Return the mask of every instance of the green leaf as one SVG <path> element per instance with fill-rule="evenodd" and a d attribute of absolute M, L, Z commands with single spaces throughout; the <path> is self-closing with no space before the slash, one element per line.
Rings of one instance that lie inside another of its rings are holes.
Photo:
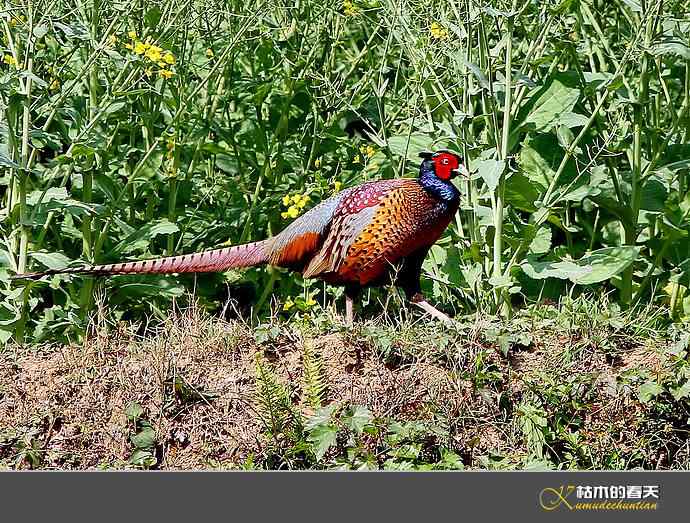
<path fill-rule="evenodd" d="M 550 227 L 544 226 L 538 229 L 535 237 L 530 244 L 529 248 L 529 252 L 533 254 L 544 254 L 550 251 L 551 248 L 552 234 Z"/>
<path fill-rule="evenodd" d="M 664 210 L 666 200 L 668 196 L 668 193 L 664 184 L 659 180 L 651 177 L 644 185 L 641 190 L 641 196 L 640 209 L 659 212 Z"/>
<path fill-rule="evenodd" d="M 671 389 L 670 391 L 673 397 L 677 401 L 686 398 L 690 397 L 690 380 L 687 380 L 683 385 L 676 388 Z"/>
<path fill-rule="evenodd" d="M 466 60 L 463 55 L 461 59 L 464 64 L 473 74 L 482 88 L 486 90 L 490 90 L 490 85 L 486 76 L 477 65 L 473 63 Z"/>
<path fill-rule="evenodd" d="M 523 145 L 519 154 L 519 167 L 528 179 L 536 185 L 535 189 L 541 193 L 545 192 L 545 188 L 549 186 L 565 154 L 563 148 L 559 145 L 557 137 L 552 134 L 541 134 L 534 136 L 530 136 Z M 577 175 L 575 164 L 571 158 L 566 165 L 564 170 L 559 178 L 558 186 L 562 186 L 571 182 Z"/>
<path fill-rule="evenodd" d="M 324 425 L 330 424 L 335 405 L 328 405 L 330 406 L 323 407 L 319 409 L 306 421 L 305 426 L 306 430 L 311 430 L 319 426 Z"/>
<path fill-rule="evenodd" d="M 161 11 L 159 7 L 154 6 L 146 12 L 145 17 L 144 15 L 144 20 L 146 24 L 149 28 L 154 29 L 157 27 L 161 17 Z"/>
<path fill-rule="evenodd" d="M 0 329 L 0 343 L 7 343 L 14 335 L 15 334 L 14 329 L 10 330 L 8 330 Z M 16 319 L 19 319 L 20 315 L 19 317 Z"/>
<path fill-rule="evenodd" d="M 37 190 L 30 193 L 27 197 L 27 205 L 34 206 L 40 202 L 45 204 L 46 203 L 55 200 L 59 201 L 68 200 L 69 196 L 66 189 L 63 187 L 51 187 L 45 191 Z"/>
<path fill-rule="evenodd" d="M 133 465 L 145 467 L 150 467 L 156 464 L 157 461 L 154 455 L 148 450 L 136 449 L 132 454 L 128 462 Z"/>
<path fill-rule="evenodd" d="M 164 234 L 169 234 L 179 232 L 179 228 L 177 225 L 170 222 L 166 219 L 162 219 L 151 227 L 149 232 L 150 238 L 156 237 L 156 236 Z"/>
<path fill-rule="evenodd" d="M 446 449 L 441 449 L 441 460 L 436 464 L 435 468 L 439 469 L 456 470 L 464 470 L 464 464 L 460 456 L 455 453 L 451 451 Z"/>
<path fill-rule="evenodd" d="M 44 80 L 36 75 L 25 70 L 24 70 L 19 73 L 20 77 L 27 79 L 31 79 L 33 83 L 39 87 L 44 88 L 48 87 L 48 83 Z"/>
<path fill-rule="evenodd" d="M 16 169 L 17 169 L 21 168 L 19 164 L 13 161 L 3 153 L 1 151 L 0 153 L 0 166 L 4 167 L 8 167 Z"/>
<path fill-rule="evenodd" d="M 642 10 L 641 3 L 636 0 L 623 0 L 623 3 L 627 4 L 630 9 L 635 12 L 642 12 Z"/>
<path fill-rule="evenodd" d="M 492 276 L 489 280 L 489 284 L 496 288 L 504 288 L 512 286 L 512 278 L 508 275 L 501 275 L 499 276 Z"/>
<path fill-rule="evenodd" d="M 506 179 L 505 188 L 505 202 L 518 209 L 528 212 L 534 212 L 536 209 L 534 202 L 540 199 L 545 192 L 545 188 L 537 183 L 533 183 L 530 179 L 523 174 L 518 172 L 513 174 Z"/>
<path fill-rule="evenodd" d="M 331 446 L 335 444 L 337 439 L 337 428 L 333 425 L 329 424 L 327 425 L 319 425 L 311 430 L 307 439 L 313 446 L 315 455 L 317 460 L 321 460 Z"/>
<path fill-rule="evenodd" d="M 475 262 L 474 264 L 468 265 L 462 267 L 461 272 L 470 289 L 474 290 L 477 284 L 481 282 L 481 277 L 483 272 L 483 268 L 481 263 Z"/>
<path fill-rule="evenodd" d="M 38 25 L 33 28 L 33 33 L 36 39 L 39 40 L 45 36 L 48 32 L 48 27 L 44 24 L 40 24 L 42 25 Z"/>
<path fill-rule="evenodd" d="M 140 419 L 144 411 L 142 407 L 136 402 L 131 402 L 127 407 L 125 411 L 128 421 L 135 422 Z"/>
<path fill-rule="evenodd" d="M 690 344 L 690 332 L 686 332 L 681 334 L 677 340 L 673 343 L 669 349 L 670 353 L 676 356 L 680 356 L 686 350 L 687 350 Z"/>
<path fill-rule="evenodd" d="M 263 344 L 269 342 L 274 341 L 279 338 L 280 333 L 280 329 L 278 326 L 269 324 L 259 324 L 254 330 L 254 338 L 257 344 Z"/>
<path fill-rule="evenodd" d="M 163 297 L 168 298 L 174 298 L 182 296 L 185 292 L 185 288 L 181 285 L 177 284 L 169 278 L 160 278 L 151 283 L 136 282 L 134 283 L 125 283 L 119 282 L 113 287 L 117 294 L 111 298 L 113 304 L 120 303 L 126 297 L 132 298 L 153 297 L 159 298 Z M 153 278 L 144 276 L 148 282 Z M 127 276 L 122 277 L 127 279 Z"/>
<path fill-rule="evenodd" d="M 572 112 L 562 113 L 556 122 L 560 125 L 570 129 L 576 127 L 582 127 L 586 124 L 589 119 L 587 116 Z"/>
<path fill-rule="evenodd" d="M 404 157 L 414 162 L 419 162 L 418 153 L 423 150 L 431 150 L 433 147 L 433 139 L 429 136 L 425 134 L 413 134 L 409 135 L 405 134 L 390 137 L 388 141 L 388 148 L 394 156 L 400 157 Z"/>
<path fill-rule="evenodd" d="M 139 432 L 131 436 L 130 439 L 132 443 L 136 448 L 145 450 L 154 447 L 156 440 L 156 434 L 154 429 L 150 425 L 145 425 Z"/>
<path fill-rule="evenodd" d="M 50 269 L 57 270 L 64 269 L 69 265 L 71 261 L 68 257 L 61 253 L 55 252 L 48 252 L 38 251 L 30 253 L 30 256 L 35 259 L 40 263 Z"/>
<path fill-rule="evenodd" d="M 650 53 L 656 56 L 669 55 L 674 55 L 686 60 L 690 60 L 690 47 L 679 39 L 669 38 L 663 41 L 653 44 L 650 48 Z"/>
<path fill-rule="evenodd" d="M 124 101 L 115 101 L 108 105 L 108 106 L 105 111 L 106 114 L 113 114 L 127 106 L 127 103 Z"/>
<path fill-rule="evenodd" d="M 475 165 L 479 173 L 479 174 L 486 184 L 491 192 L 495 191 L 499 183 L 501 175 L 505 169 L 505 160 L 485 159 L 487 160 L 476 160 Z"/>
<path fill-rule="evenodd" d="M 640 251 L 640 247 L 625 246 L 621 247 L 613 247 L 600 249 L 578 260 L 565 260 L 540 262 L 529 256 L 521 265 L 522 269 L 529 278 L 537 279 L 554 278 L 567 279 L 577 284 L 587 285 L 606 281 L 623 271 L 634 262 Z"/>
<path fill-rule="evenodd" d="M 125 254 L 146 249 L 152 239 L 159 235 L 164 235 L 174 233 L 179 231 L 179 227 L 165 218 L 136 229 L 118 244 L 114 251 Z"/>
<path fill-rule="evenodd" d="M 354 406 L 348 414 L 345 415 L 342 420 L 345 425 L 357 434 L 361 434 L 366 426 L 370 424 L 373 419 L 373 415 L 367 407 L 363 406 Z"/>
<path fill-rule="evenodd" d="M 544 431 L 548 424 L 544 410 L 540 407 L 527 403 L 523 403 L 518 407 L 517 414 L 517 422 L 525 438 L 530 454 L 542 459 L 543 455 L 543 450 L 546 440 Z"/>
<path fill-rule="evenodd" d="M 639 247 L 628 246 L 604 248 L 594 251 L 588 256 L 581 258 L 577 263 L 584 267 L 590 267 L 591 269 L 588 273 L 576 276 L 573 280 L 574 283 L 587 285 L 606 281 L 625 270 L 628 267 L 636 260 L 640 251 Z"/>
<path fill-rule="evenodd" d="M 525 105 L 520 111 L 516 120 L 516 130 L 521 127 L 540 132 L 546 132 L 562 121 L 572 123 L 572 111 L 580 96 L 580 91 L 578 87 L 578 79 L 576 73 L 557 73 L 546 82 L 543 87 L 533 94 Z"/>
<path fill-rule="evenodd" d="M 657 383 L 653 381 L 647 381 L 639 387 L 638 393 L 640 401 L 647 403 L 657 396 L 663 392 L 663 388 Z"/>
<path fill-rule="evenodd" d="M 588 269 L 580 266 L 576 263 L 569 260 L 539 262 L 532 257 L 528 257 L 520 266 L 526 275 L 533 279 L 544 279 L 549 278 L 568 279 L 572 280 L 587 273 Z"/>

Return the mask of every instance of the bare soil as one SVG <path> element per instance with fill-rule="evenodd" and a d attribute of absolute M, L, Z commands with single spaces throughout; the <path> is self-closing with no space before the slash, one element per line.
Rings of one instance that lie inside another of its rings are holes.
<path fill-rule="evenodd" d="M 384 351 L 363 326 L 320 333 L 282 324 L 276 337 L 258 344 L 253 331 L 245 323 L 220 321 L 191 310 L 172 317 L 156 331 L 137 336 L 130 325 L 98 326 L 85 342 L 68 346 L 12 347 L 0 353 L 0 466 L 8 468 L 79 469 L 132 467 L 134 423 L 127 415 L 128 405 L 137 404 L 144 410 L 139 418 L 149 423 L 156 433 L 155 468 L 172 469 L 238 468 L 262 453 L 266 447 L 265 429 L 256 409 L 256 353 L 262 354 L 280 380 L 292 391 L 295 404 L 306 417 L 313 411 L 304 404 L 302 388 L 304 343 L 308 343 L 322 356 L 327 386 L 326 404 L 366 405 L 375 416 L 398 420 L 440 420 L 449 428 L 450 446 L 458 451 L 467 467 L 483 468 L 489 455 L 516 456 L 524 456 L 530 445 L 520 428 L 520 406 L 525 398 L 539 398 L 544 391 L 566 384 L 588 404 L 572 414 L 583 417 L 578 434 L 580 444 L 594 454 L 645 452 L 648 409 L 639 400 L 635 388 L 626 387 L 625 373 L 642 369 L 656 375 L 668 371 L 670 365 L 657 344 L 637 344 L 611 357 L 590 343 L 552 330 L 537 333 L 529 347 L 513 346 L 507 356 L 481 337 L 483 325 L 438 337 L 439 325 L 418 324 L 402 334 Z M 662 467 L 676 466 L 669 455 L 653 455 Z M 573 376 L 587 376 L 581 381 L 572 381 Z M 548 398 L 541 402 L 549 412 Z"/>

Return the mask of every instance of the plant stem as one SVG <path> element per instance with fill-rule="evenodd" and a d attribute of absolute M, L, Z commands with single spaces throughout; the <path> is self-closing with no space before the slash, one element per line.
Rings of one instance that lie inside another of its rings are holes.
<path fill-rule="evenodd" d="M 507 162 L 509 151 L 512 93 L 512 44 L 513 16 L 507 19 L 508 30 L 505 52 L 505 96 L 504 101 L 502 134 L 499 155 L 499 160 Z M 493 277 L 499 279 L 502 275 L 503 228 L 504 212 L 505 168 L 496 189 L 493 212 L 494 216 L 493 268 Z M 509 305 L 505 288 L 495 289 L 495 299 L 497 307 L 501 308 L 505 317 L 509 314 Z M 516 1 L 513 1 L 513 11 L 516 6 Z"/>
<path fill-rule="evenodd" d="M 649 66 L 649 55 L 647 51 L 652 41 L 655 22 L 655 18 L 651 15 L 641 19 L 640 23 L 646 20 L 645 39 L 639 83 L 637 103 L 634 109 L 633 144 L 632 161 L 630 209 L 631 223 L 624 223 L 625 233 L 625 246 L 634 246 L 637 239 L 639 214 L 641 198 L 640 191 L 640 183 L 642 172 L 642 137 L 646 113 L 645 109 L 648 99 L 649 78 L 648 74 Z M 633 296 L 633 286 L 634 264 L 632 264 L 622 273 L 621 294 L 621 299 L 624 304 L 631 305 Z M 642 5 L 643 12 L 646 12 L 646 2 L 643 0 Z"/>

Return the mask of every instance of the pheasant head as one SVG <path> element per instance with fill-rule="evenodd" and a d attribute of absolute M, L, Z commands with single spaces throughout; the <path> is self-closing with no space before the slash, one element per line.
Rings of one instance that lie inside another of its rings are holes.
<path fill-rule="evenodd" d="M 446 149 L 442 149 L 435 152 L 423 151 L 418 155 L 426 162 L 431 162 L 435 176 L 442 180 L 447 181 L 458 175 L 468 176 L 469 174 L 463 162 L 463 158 L 458 154 L 452 151 Z"/>

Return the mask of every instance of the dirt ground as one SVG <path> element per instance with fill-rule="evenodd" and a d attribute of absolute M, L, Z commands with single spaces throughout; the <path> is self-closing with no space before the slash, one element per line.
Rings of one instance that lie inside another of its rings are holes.
<path fill-rule="evenodd" d="M 534 389 L 566 383 L 590 403 L 575 414 L 586 416 L 578 435 L 592 452 L 609 452 L 612 445 L 628 452 L 642 445 L 646 410 L 622 378 L 632 368 L 660 374 L 667 366 L 658 349 L 645 345 L 632 346 L 613 358 L 604 351 L 585 345 L 569 363 L 563 356 L 563 347 L 579 347 L 580 340 L 552 333 L 525 346 L 514 344 L 507 356 L 478 335 L 481 325 L 468 331 L 437 335 L 438 327 L 416 326 L 401 334 L 385 352 L 364 326 L 319 333 L 284 325 L 259 344 L 256 333 L 244 323 L 212 320 L 192 310 L 172 317 L 156 331 L 137 336 L 129 325 L 98 327 L 84 343 L 67 346 L 13 347 L 0 353 L 0 466 L 8 468 L 78 469 L 134 467 L 132 437 L 141 427 L 141 419 L 154 430 L 156 443 L 151 449 L 153 468 L 172 469 L 238 468 L 263 452 L 267 443 L 256 400 L 256 354 L 260 354 L 290 391 L 296 407 L 307 416 L 311 413 L 302 393 L 305 343 L 322 358 L 327 389 L 325 404 L 366 405 L 375 416 L 398 420 L 441 419 L 450 427 L 451 447 L 456 448 L 468 467 L 483 468 L 482 456 L 524 453 L 531 443 L 518 416 L 527 394 L 541 394 Z M 128 413 L 134 404 L 142 409 L 135 421 Z M 567 381 L 576 374 L 588 375 L 588 382 Z M 548 412 L 547 398 L 540 402 Z M 669 456 L 653 456 L 671 462 Z"/>

